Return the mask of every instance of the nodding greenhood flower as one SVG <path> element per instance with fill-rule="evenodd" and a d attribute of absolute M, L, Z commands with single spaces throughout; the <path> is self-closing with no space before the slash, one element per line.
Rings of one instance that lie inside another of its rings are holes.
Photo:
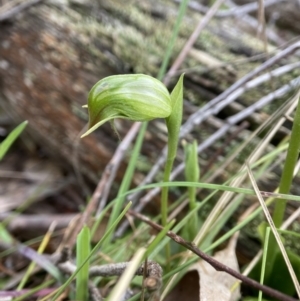
<path fill-rule="evenodd" d="M 107 121 L 119 118 L 128 119 L 134 121 L 148 121 L 157 118 L 165 118 L 169 117 L 172 111 L 171 100 L 170 94 L 164 85 L 158 80 L 150 76 L 142 74 L 132 74 L 128 75 L 119 75 L 106 77 L 95 84 L 89 93 L 88 99 L 89 123 L 89 129 L 82 137 L 86 136 L 102 125 Z"/>

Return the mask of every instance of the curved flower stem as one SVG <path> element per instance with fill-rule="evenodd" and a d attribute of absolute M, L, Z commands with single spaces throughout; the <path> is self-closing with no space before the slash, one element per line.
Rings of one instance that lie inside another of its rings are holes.
<path fill-rule="evenodd" d="M 172 111 L 170 116 L 166 118 L 166 122 L 168 130 L 168 150 L 167 159 L 165 167 L 163 181 L 168 183 L 170 176 L 171 172 L 176 155 L 179 136 L 180 127 L 182 119 L 183 101 L 183 73 L 177 83 L 171 94 L 171 101 Z M 168 187 L 164 187 L 162 190 L 161 199 L 161 206 L 162 222 L 163 226 L 166 226 L 167 222 L 168 192 Z"/>
<path fill-rule="evenodd" d="M 168 130 L 168 151 L 166 165 L 165 165 L 163 181 L 168 182 L 170 178 L 171 173 L 174 161 L 176 157 L 180 128 L 182 119 L 183 101 L 183 76 L 182 74 L 171 94 L 171 101 L 172 111 L 170 116 L 166 118 L 166 123 Z M 162 190 L 161 199 L 161 206 L 162 224 L 164 228 L 167 225 L 168 199 L 168 194 L 169 188 L 165 186 Z M 168 263 L 171 256 L 170 244 L 166 244 L 166 252 L 167 268 L 169 265 Z"/>

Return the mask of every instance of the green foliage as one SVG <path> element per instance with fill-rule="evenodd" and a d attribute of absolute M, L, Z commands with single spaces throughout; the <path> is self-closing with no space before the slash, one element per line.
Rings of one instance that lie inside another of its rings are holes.
<path fill-rule="evenodd" d="M 292 281 L 285 262 L 280 251 L 276 241 L 274 235 L 270 235 L 269 247 L 267 257 L 268 258 L 265 271 L 265 283 L 288 294 L 295 293 L 295 288 Z M 296 110 L 289 144 L 279 186 L 279 193 L 288 194 L 292 184 L 294 169 L 299 156 L 300 146 L 300 110 L 299 99 L 298 101 L 298 105 Z M 275 208 L 273 214 L 273 220 L 276 227 L 279 228 L 282 223 L 286 206 L 286 200 L 282 200 L 276 199 Z M 297 277 L 299 278 L 300 266 L 300 257 L 291 251 L 287 250 L 287 253 Z M 259 229 L 259 234 L 262 236 L 263 230 Z M 254 271 L 253 277 L 257 277 Z M 265 243 L 264 238 L 262 238 L 263 244 Z"/>
<path fill-rule="evenodd" d="M 89 134 L 107 121 L 113 121 L 116 117 L 136 121 L 147 121 L 157 118 L 164 118 L 168 129 L 168 154 L 164 172 L 163 183 L 156 183 L 128 191 L 134 171 L 136 160 L 140 150 L 147 124 L 145 122 L 135 147 L 128 168 L 114 204 L 107 228 L 110 230 L 105 233 L 106 243 L 101 246 L 107 251 L 112 249 L 111 234 L 116 225 L 115 221 L 124 203 L 125 196 L 137 190 L 158 187 L 162 187 L 161 204 L 161 218 L 164 229 L 153 241 L 148 247 L 147 256 L 157 256 L 163 247 L 169 243 L 169 238 L 164 237 L 167 230 L 171 228 L 173 222 L 167 224 L 167 219 L 170 209 L 168 205 L 168 187 L 188 187 L 189 205 L 190 212 L 174 227 L 173 232 L 183 229 L 189 233 L 190 241 L 196 236 L 199 223 L 197 214 L 202 204 L 196 204 L 196 187 L 212 189 L 216 192 L 220 190 L 237 192 L 241 194 L 234 204 L 229 205 L 218 217 L 212 225 L 213 229 L 201 241 L 207 250 L 211 250 L 239 229 L 245 225 L 260 212 L 261 208 L 257 210 L 247 219 L 232 229 L 225 235 L 213 243 L 213 241 L 220 229 L 225 223 L 242 200 L 244 194 L 255 194 L 251 189 L 230 187 L 226 185 L 216 185 L 204 183 L 198 183 L 200 174 L 198 166 L 197 147 L 196 142 L 192 145 L 186 147 L 185 173 L 187 182 L 169 182 L 174 160 L 177 152 L 178 138 L 182 119 L 183 87 L 183 74 L 170 95 L 165 86 L 159 81 L 149 76 L 143 74 L 109 76 L 96 83 L 90 92 L 87 106 L 89 111 L 89 129 L 82 137 Z M 272 265 L 282 268 L 284 261 L 280 262 L 279 249 L 268 248 L 273 251 L 273 258 Z M 170 45 L 158 78 L 162 80 L 172 48 Z M 182 10 L 178 17 L 176 28 L 173 33 L 174 40 L 178 32 L 178 26 L 182 17 L 187 1 L 182 1 L 181 6 Z M 168 273 L 169 278 L 176 271 L 182 271 L 192 262 L 190 261 Z M 299 265 L 297 255 L 289 253 L 297 270 Z M 288 169 L 290 179 L 295 161 L 295 148 L 292 163 Z M 277 220 L 280 220 L 284 211 L 282 204 L 279 213 L 275 214 Z M 265 270 L 259 268 L 257 276 L 263 279 Z M 163 262 L 168 264 L 170 253 L 167 252 Z M 113 259 L 117 261 L 121 253 L 119 249 Z M 271 280 L 267 276 L 265 278 L 265 283 Z M 273 271 L 277 274 L 282 272 L 278 270 Z M 289 193 L 283 189 L 280 193 Z M 85 301 L 85 295 L 80 298 Z M 268 261 L 265 255 L 264 262 Z M 289 293 L 293 290 L 289 287 Z M 299 152 L 299 143 L 297 149 Z M 285 204 L 285 201 L 280 203 Z"/>
<path fill-rule="evenodd" d="M 172 111 L 170 115 L 166 118 L 166 122 L 168 131 L 168 150 L 167 159 L 164 172 L 164 177 L 163 179 L 165 182 L 169 180 L 175 157 L 176 157 L 179 134 L 182 119 L 183 101 L 183 75 L 181 75 L 176 85 L 171 94 L 171 101 Z M 162 225 L 165 226 L 167 222 L 168 193 L 168 185 L 162 189 L 161 206 L 162 221 Z"/>
<path fill-rule="evenodd" d="M 6 229 L 2 222 L 0 224 L 0 239 L 1 241 L 6 243 L 11 244 L 13 243 L 13 239 L 9 232 Z"/>
<path fill-rule="evenodd" d="M 0 145 L 0 159 L 1 161 L 11 146 L 14 142 L 24 130 L 28 123 L 28 121 L 24 121 L 13 130 Z"/>
<path fill-rule="evenodd" d="M 271 235 L 268 233 L 270 229 L 267 222 L 262 222 L 259 226 L 257 230 L 260 238 L 264 246 L 264 252 L 263 257 L 253 269 L 249 276 L 254 279 L 257 280 L 264 278 L 263 283 L 268 286 L 275 288 L 280 291 L 288 295 L 293 296 L 296 292 L 296 290 L 290 275 L 287 265 L 279 248 L 277 244 L 270 250 L 269 240 L 271 240 Z M 286 248 L 286 251 L 294 271 L 298 279 L 300 278 L 300 256 L 294 252 Z M 278 230 L 279 233 L 286 233 L 294 236 L 298 238 L 300 234 L 290 231 L 284 231 Z M 281 239 L 284 243 L 284 239 L 282 236 Z"/>
<path fill-rule="evenodd" d="M 261 268 L 260 283 L 263 284 L 265 279 L 265 270 L 267 259 L 268 248 L 270 233 L 270 227 L 266 227 L 264 236 L 264 240 L 265 244 L 264 244 L 262 260 Z M 262 291 L 259 291 L 259 301 L 263 300 L 262 299 Z"/>
<path fill-rule="evenodd" d="M 109 229 L 108 228 L 103 236 L 89 253 L 89 256 L 82 260 L 81 265 L 77 266 L 77 268 L 75 272 L 70 276 L 56 292 L 52 299 L 51 300 L 53 301 L 57 300 L 57 299 L 62 292 L 70 285 L 73 280 L 77 275 L 81 269 L 90 259 L 99 249 L 102 245 L 108 238 L 113 230 L 120 221 L 124 216 L 129 209 L 131 205 L 131 202 L 129 202 Z"/>
<path fill-rule="evenodd" d="M 187 181 L 192 182 L 198 182 L 200 175 L 199 163 L 198 162 L 197 143 L 195 140 L 191 145 L 190 143 L 186 144 L 184 148 L 185 152 L 185 177 Z M 191 242 L 195 238 L 198 231 L 199 222 L 198 221 L 198 216 L 197 211 L 189 221 L 185 228 L 186 236 Z M 189 205 L 189 209 L 192 210 L 196 207 L 196 187 L 188 187 Z"/>
<path fill-rule="evenodd" d="M 124 203 L 125 197 L 119 197 L 121 196 L 126 192 L 127 192 L 129 188 L 132 181 L 132 180 L 136 166 L 136 161 L 137 163 L 139 153 L 142 146 L 144 135 L 144 131 L 140 131 L 135 144 L 133 150 L 131 154 L 129 163 L 124 175 L 122 182 L 118 191 L 117 197 L 118 197 L 110 215 L 109 222 L 108 220 L 107 228 L 109 228 L 115 220 L 119 214 L 121 210 Z M 108 239 L 107 242 L 109 243 L 111 239 Z"/>
<path fill-rule="evenodd" d="M 291 133 L 291 136 L 286 158 L 279 186 L 279 192 L 285 194 L 289 193 L 293 178 L 294 169 L 299 156 L 300 146 L 300 105 L 298 99 L 298 105 L 295 113 L 293 125 Z M 286 205 L 286 201 L 282 200 L 278 200 L 275 205 L 273 216 L 274 223 L 276 227 L 280 227 L 282 223 Z"/>
<path fill-rule="evenodd" d="M 28 123 L 28 121 L 24 121 L 15 128 L 4 140 L 0 145 L 0 161 L 1 161 L 8 151 L 14 142 L 20 135 L 26 127 Z M 6 229 L 4 224 L 0 222 L 0 240 L 7 243 L 11 244 L 13 241 L 13 239 L 10 234 Z"/>
<path fill-rule="evenodd" d="M 296 290 L 292 280 L 285 261 L 278 246 L 274 249 L 269 251 L 267 257 L 267 264 L 269 267 L 271 272 L 270 275 L 265 275 L 264 282 L 265 285 L 275 288 L 280 291 L 288 295 L 293 296 L 296 292 Z M 286 250 L 289 258 L 291 262 L 293 268 L 298 279 L 300 278 L 300 256 L 289 250 Z M 252 271 L 249 276 L 254 279 L 259 280 L 261 273 L 262 261 L 261 259 Z M 272 259 L 274 259 L 270 262 L 269 252 L 273 253 Z"/>
<path fill-rule="evenodd" d="M 81 267 L 76 277 L 76 300 L 87 301 L 88 299 L 88 292 L 89 270 L 89 266 L 90 246 L 90 229 L 85 225 L 80 232 L 77 238 L 76 249 L 76 265 Z"/>

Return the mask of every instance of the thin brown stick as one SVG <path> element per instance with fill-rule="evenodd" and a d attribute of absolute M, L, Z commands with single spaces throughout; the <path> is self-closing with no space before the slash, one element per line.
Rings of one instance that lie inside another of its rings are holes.
<path fill-rule="evenodd" d="M 107 164 L 102 176 L 92 196 L 92 197 L 74 230 L 68 239 L 67 244 L 71 247 L 75 244 L 76 238 L 85 223 L 89 220 L 90 216 L 94 213 L 101 198 L 101 201 L 99 206 L 98 211 L 105 207 L 106 202 L 108 193 L 117 171 L 122 160 L 124 158 L 125 152 L 132 141 L 135 137 L 140 128 L 141 123 L 135 122 L 131 128 L 116 150 L 112 158 L 108 164 Z"/>
<path fill-rule="evenodd" d="M 227 266 L 216 260 L 212 257 L 206 254 L 199 249 L 193 243 L 185 241 L 183 238 L 176 234 L 171 231 L 167 231 L 167 236 L 169 237 L 177 243 L 183 246 L 201 258 L 208 263 L 214 268 L 218 271 L 221 271 L 231 275 L 232 276 L 241 281 L 245 284 L 263 292 L 265 294 L 282 301 L 294 301 L 299 300 L 282 293 L 281 292 L 267 286 L 263 285 L 256 281 L 243 275 Z M 128 213 L 151 226 L 153 228 L 159 231 L 163 230 L 163 227 L 156 223 L 152 221 L 147 217 L 141 214 L 135 212 L 129 209 Z"/>
<path fill-rule="evenodd" d="M 148 260 L 147 263 L 142 265 L 136 270 L 135 275 L 140 276 L 144 276 L 143 287 L 146 289 L 147 293 L 151 295 L 153 299 L 151 300 L 159 300 L 158 297 L 160 295 L 160 291 L 162 283 L 162 269 L 160 265 L 152 260 Z M 124 273 L 125 269 L 132 263 L 130 262 L 123 262 L 119 263 L 116 263 L 96 266 L 92 266 L 89 270 L 89 276 L 91 277 L 102 276 L 100 277 L 120 276 Z M 70 261 L 66 261 L 58 264 L 58 268 L 62 271 L 67 274 L 73 274 L 76 270 L 77 266 Z"/>

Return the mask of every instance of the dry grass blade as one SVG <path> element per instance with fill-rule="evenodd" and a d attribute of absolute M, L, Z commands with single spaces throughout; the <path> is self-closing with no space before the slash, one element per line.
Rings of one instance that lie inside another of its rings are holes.
<path fill-rule="evenodd" d="M 139 265 L 146 251 L 146 249 L 142 248 L 138 250 L 137 250 L 130 264 L 126 269 L 120 278 L 119 281 L 112 291 L 107 300 L 109 301 L 120 300 L 124 294 L 129 285 L 129 284 Z"/>

